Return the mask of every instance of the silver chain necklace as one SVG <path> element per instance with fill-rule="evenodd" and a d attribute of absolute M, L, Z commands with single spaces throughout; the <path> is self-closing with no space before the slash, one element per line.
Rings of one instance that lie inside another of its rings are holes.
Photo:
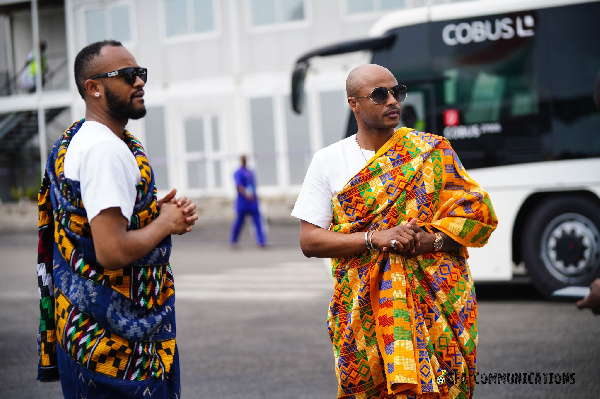
<path fill-rule="evenodd" d="M 355 136 L 355 140 L 360 151 L 363 156 L 363 157 L 365 160 L 365 162 L 369 162 L 368 161 L 364 153 L 362 148 L 358 142 L 357 135 Z"/>

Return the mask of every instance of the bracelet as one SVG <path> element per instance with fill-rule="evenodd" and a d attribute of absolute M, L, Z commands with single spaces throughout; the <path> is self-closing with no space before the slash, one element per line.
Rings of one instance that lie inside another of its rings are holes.
<path fill-rule="evenodd" d="M 369 248 L 368 235 L 369 231 L 366 231 L 365 234 L 365 244 L 367 248 L 367 249 L 371 249 Z"/>
<path fill-rule="evenodd" d="M 369 249 L 372 250 L 376 250 L 376 248 L 373 244 L 372 241 L 372 237 L 374 233 L 375 230 L 371 230 L 369 236 Z"/>

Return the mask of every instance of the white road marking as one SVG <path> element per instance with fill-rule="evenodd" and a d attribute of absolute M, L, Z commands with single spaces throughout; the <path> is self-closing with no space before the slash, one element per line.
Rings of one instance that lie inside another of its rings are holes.
<path fill-rule="evenodd" d="M 290 262 L 262 267 L 247 267 L 225 270 L 220 274 L 191 274 L 175 276 L 176 300 L 203 301 L 215 300 L 233 302 L 237 301 L 306 300 L 331 296 L 333 289 L 333 282 L 323 271 L 319 263 L 309 262 Z"/>
<path fill-rule="evenodd" d="M 264 267 L 243 267 L 232 269 L 226 269 L 217 274 L 184 274 L 180 275 L 175 272 L 175 288 L 177 301 L 225 301 L 229 302 L 244 301 L 268 301 L 277 300 L 281 301 L 310 300 L 318 298 L 331 297 L 333 290 L 333 281 L 324 270 L 320 262 L 287 262 L 268 265 Z M 0 300 L 5 301 L 39 299 L 38 289 L 33 288 L 29 291 L 21 290 L 0 290 Z"/>

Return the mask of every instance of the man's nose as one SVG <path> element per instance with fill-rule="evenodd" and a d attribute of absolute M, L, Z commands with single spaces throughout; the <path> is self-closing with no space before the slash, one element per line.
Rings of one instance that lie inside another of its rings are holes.
<path fill-rule="evenodd" d="M 135 82 L 134 81 L 134 86 L 140 86 L 140 84 L 143 88 L 145 85 L 145 83 L 141 77 L 136 75 Z"/>
<path fill-rule="evenodd" d="M 387 96 L 386 105 L 391 104 L 389 105 L 399 104 L 399 103 L 398 99 L 397 101 L 392 90 L 388 90 Z"/>

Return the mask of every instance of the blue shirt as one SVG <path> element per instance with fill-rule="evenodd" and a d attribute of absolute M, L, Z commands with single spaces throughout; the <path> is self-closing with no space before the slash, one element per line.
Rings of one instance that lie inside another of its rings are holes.
<path fill-rule="evenodd" d="M 238 194 L 237 199 L 237 209 L 248 209 L 252 208 L 257 207 L 258 203 L 256 196 L 255 183 L 254 173 L 250 170 L 241 166 L 234 174 L 234 178 Z M 254 200 L 249 200 L 240 192 L 239 187 L 242 186 L 248 194 L 252 194 L 254 196 Z"/>

